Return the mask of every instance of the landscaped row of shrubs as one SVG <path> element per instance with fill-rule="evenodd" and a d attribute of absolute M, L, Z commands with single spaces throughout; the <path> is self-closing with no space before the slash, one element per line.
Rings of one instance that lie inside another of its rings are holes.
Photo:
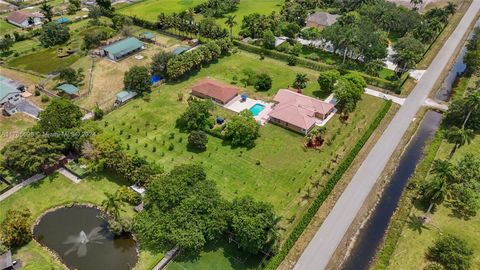
<path fill-rule="evenodd" d="M 411 209 L 413 206 L 411 199 L 415 192 L 415 188 L 411 188 L 416 185 L 426 177 L 435 158 L 443 138 L 441 132 L 437 132 L 430 144 L 424 158 L 419 165 L 418 165 L 414 174 L 410 180 L 406 191 L 402 196 L 396 211 L 387 230 L 386 236 L 382 246 L 380 247 L 374 260 L 371 269 L 378 270 L 387 268 L 394 252 L 398 241 L 399 240 L 404 227 L 408 219 Z"/>
<path fill-rule="evenodd" d="M 330 194 L 339 180 L 340 180 L 364 145 L 378 126 L 388 112 L 392 104 L 392 101 L 386 101 L 383 108 L 378 113 L 374 120 L 357 143 L 341 163 L 335 172 L 330 178 L 322 190 L 315 199 L 310 207 L 293 230 L 284 244 L 279 251 L 268 263 L 265 267 L 265 269 L 275 270 L 282 262 L 315 215 L 320 207 Z"/>
<path fill-rule="evenodd" d="M 311 69 L 316 70 L 320 72 L 336 68 L 335 66 L 326 64 L 303 58 L 277 51 L 273 50 L 269 50 L 261 47 L 249 44 L 236 40 L 234 40 L 234 44 L 239 48 L 243 50 L 251 52 L 256 54 L 260 54 L 266 56 L 282 61 L 291 62 L 293 57 L 295 60 L 295 64 L 301 66 Z M 402 79 L 395 81 L 391 81 L 384 79 L 372 76 L 361 72 L 353 71 L 349 71 L 349 72 L 358 74 L 364 78 L 367 84 L 381 88 L 391 90 L 397 92 L 400 88 L 401 85 L 406 78 L 402 77 Z"/>

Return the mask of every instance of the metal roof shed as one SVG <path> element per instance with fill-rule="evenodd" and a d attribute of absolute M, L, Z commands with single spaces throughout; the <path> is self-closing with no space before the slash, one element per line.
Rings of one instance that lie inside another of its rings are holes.
<path fill-rule="evenodd" d="M 112 60 L 118 60 L 135 52 L 140 50 L 144 48 L 144 43 L 139 40 L 138 39 L 133 37 L 129 37 L 129 38 L 124 39 L 107 46 L 103 49 L 108 58 Z"/>
<path fill-rule="evenodd" d="M 131 99 L 137 95 L 137 93 L 132 91 L 120 91 L 116 96 L 117 100 L 116 101 L 121 104 Z"/>
<path fill-rule="evenodd" d="M 71 84 L 63 84 L 59 86 L 57 86 L 57 88 L 70 95 L 76 95 L 78 93 L 79 89 L 79 88 Z"/>

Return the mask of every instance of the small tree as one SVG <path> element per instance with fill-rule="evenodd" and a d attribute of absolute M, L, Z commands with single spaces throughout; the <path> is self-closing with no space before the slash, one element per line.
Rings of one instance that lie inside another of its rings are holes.
<path fill-rule="evenodd" d="M 163 51 L 159 52 L 153 56 L 151 66 L 151 70 L 152 74 L 154 74 L 160 76 L 164 78 L 167 76 L 167 66 L 168 62 L 173 56 L 173 54 L 169 52 Z"/>
<path fill-rule="evenodd" d="M 471 142 L 475 136 L 475 134 L 472 130 L 468 129 L 460 128 L 453 126 L 445 133 L 445 137 L 448 141 L 450 143 L 454 144 L 454 146 L 451 151 L 449 157 L 451 158 L 457 149 L 462 146 Z"/>
<path fill-rule="evenodd" d="M 47 20 L 48 22 L 52 22 L 53 14 L 53 7 L 51 5 L 47 4 L 47 2 L 48 1 L 44 0 L 41 5 L 40 8 L 41 13 L 42 13 Z"/>
<path fill-rule="evenodd" d="M 303 73 L 300 73 L 296 74 L 296 77 L 293 83 L 293 87 L 296 89 L 301 90 L 305 88 L 306 88 L 307 84 L 309 80 L 307 76 L 308 75 Z"/>
<path fill-rule="evenodd" d="M 13 45 L 14 44 L 14 40 L 9 36 L 8 36 L 1 39 L 0 40 L 0 51 L 2 52 L 6 52 L 10 51 L 10 49 Z"/>
<path fill-rule="evenodd" d="M 67 26 L 63 24 L 58 24 L 53 22 L 49 22 L 51 23 L 44 24 L 41 29 L 40 32 L 39 39 L 42 46 L 47 47 L 51 47 L 57 45 L 62 44 L 66 42 L 70 39 L 70 35 Z"/>
<path fill-rule="evenodd" d="M 19 247 L 29 242 L 32 238 L 31 227 L 31 212 L 27 209 L 21 209 L 19 210 L 8 210 L 6 214 L 5 218 L 1 224 L 0 229 L 0 242 L 5 245 L 9 247 Z"/>
<path fill-rule="evenodd" d="M 104 113 L 104 111 L 97 105 L 99 104 L 97 104 L 94 110 L 94 120 L 99 120 L 103 119 Z"/>
<path fill-rule="evenodd" d="M 269 75 L 265 73 L 262 73 L 258 75 L 257 74 L 254 86 L 256 90 L 261 91 L 266 91 L 270 89 L 272 85 L 272 79 Z"/>
<path fill-rule="evenodd" d="M 227 15 L 225 24 L 229 27 L 230 32 L 230 36 L 233 41 L 233 28 L 236 24 L 237 26 L 237 22 L 235 21 L 236 15 Z"/>
<path fill-rule="evenodd" d="M 276 40 L 274 35 L 272 31 L 270 30 L 268 30 L 263 33 L 263 39 L 262 44 L 265 49 L 274 49 L 275 47 L 275 40 Z"/>
<path fill-rule="evenodd" d="M 428 249 L 427 256 L 430 260 L 437 262 L 443 265 L 444 268 L 448 270 L 464 270 L 469 269 L 473 258 L 473 249 L 469 246 L 467 242 L 455 236 L 451 235 L 445 235 L 438 239 L 433 246 Z"/>
<path fill-rule="evenodd" d="M 340 77 L 340 72 L 336 70 L 326 70 L 328 71 L 320 72 L 318 80 L 319 85 L 321 90 L 327 93 L 328 93 L 332 92 L 335 84 Z"/>
<path fill-rule="evenodd" d="M 101 204 L 105 212 L 106 212 L 113 216 L 116 221 L 119 217 L 123 207 L 125 203 L 124 202 L 117 193 L 108 193 L 104 192 L 105 196 L 106 196 L 105 200 L 103 200 Z"/>
<path fill-rule="evenodd" d="M 137 92 L 138 94 L 142 95 L 151 91 L 151 86 L 150 73 L 147 67 L 141 66 L 133 66 L 125 73 L 124 80 L 124 89 Z"/>
<path fill-rule="evenodd" d="M 259 130 L 259 126 L 255 120 L 251 112 L 247 110 L 245 110 L 240 113 L 232 118 L 227 124 L 225 130 L 225 138 L 231 140 L 232 145 L 236 146 L 240 146 L 253 147 L 255 144 L 255 139 L 260 136 Z"/>
<path fill-rule="evenodd" d="M 63 81 L 70 84 L 76 84 L 78 80 L 77 72 L 72 68 L 71 67 L 67 67 L 62 69 L 59 71 L 59 76 L 58 78 Z"/>
<path fill-rule="evenodd" d="M 200 150 L 205 150 L 208 142 L 208 137 L 206 133 L 200 130 L 195 130 L 190 133 L 188 137 L 188 145 L 192 147 L 193 148 Z"/>
<path fill-rule="evenodd" d="M 404 72 L 409 69 L 414 67 L 421 58 L 423 54 L 424 50 L 424 45 L 418 40 L 412 37 L 403 37 L 398 40 L 393 47 L 395 51 L 395 55 L 393 56 L 394 62 L 398 65 L 397 69 L 401 72 Z"/>
<path fill-rule="evenodd" d="M 176 124 L 179 129 L 187 131 L 202 130 L 209 126 L 211 116 L 210 112 L 213 108 L 213 103 L 209 100 L 202 101 L 191 98 L 188 101 L 189 105 L 185 112 L 177 119 Z"/>

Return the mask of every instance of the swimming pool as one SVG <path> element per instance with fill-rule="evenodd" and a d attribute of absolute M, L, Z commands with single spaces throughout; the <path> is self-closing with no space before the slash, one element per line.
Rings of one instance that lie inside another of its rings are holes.
<path fill-rule="evenodd" d="M 265 106 L 261 104 L 258 103 L 256 104 L 249 109 L 250 112 L 252 112 L 253 116 L 257 116 L 263 109 L 264 111 Z"/>

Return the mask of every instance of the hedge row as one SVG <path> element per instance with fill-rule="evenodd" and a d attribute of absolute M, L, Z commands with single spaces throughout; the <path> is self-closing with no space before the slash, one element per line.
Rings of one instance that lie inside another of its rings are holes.
<path fill-rule="evenodd" d="M 383 108 L 378 113 L 374 120 L 370 125 L 363 135 L 346 157 L 343 160 L 335 172 L 330 178 L 323 189 L 314 200 L 312 204 L 295 227 L 284 244 L 279 251 L 268 263 L 265 267 L 265 269 L 274 270 L 278 267 L 285 258 L 300 236 L 316 214 L 320 207 L 332 191 L 337 183 L 342 177 L 362 148 L 388 112 L 392 104 L 392 101 L 385 101 Z"/>
<path fill-rule="evenodd" d="M 274 50 L 270 50 L 257 46 L 249 44 L 237 40 L 233 40 L 234 44 L 239 48 L 243 50 L 251 52 L 257 54 L 262 54 L 269 57 L 279 60 L 288 62 L 288 58 L 295 57 L 296 59 L 296 64 L 307 68 L 322 72 L 328 70 L 337 68 L 336 66 L 323 63 L 299 57 Z M 400 89 L 400 85 L 407 79 L 405 78 L 400 79 L 402 80 L 392 81 L 372 76 L 361 72 L 355 71 L 349 71 L 350 73 L 354 73 L 358 74 L 364 78 L 367 84 L 381 88 L 391 90 L 396 92 Z"/>
<path fill-rule="evenodd" d="M 442 141 L 442 136 L 440 131 L 435 134 L 422 161 L 417 167 L 413 176 L 409 181 L 409 187 L 402 196 L 396 211 L 387 230 L 385 239 L 382 245 L 379 249 L 370 269 L 378 270 L 387 268 L 395 250 L 399 239 L 404 228 L 413 205 L 411 199 L 415 193 L 415 189 L 410 188 L 414 186 L 425 179 L 435 158 Z"/>

